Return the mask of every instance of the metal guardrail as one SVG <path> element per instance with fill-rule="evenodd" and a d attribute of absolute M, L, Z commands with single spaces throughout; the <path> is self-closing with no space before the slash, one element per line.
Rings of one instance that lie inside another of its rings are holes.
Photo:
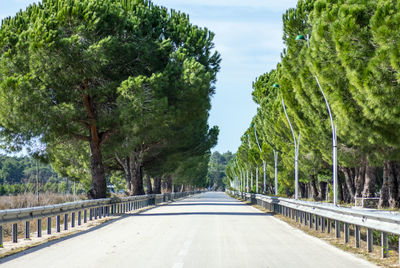
<path fill-rule="evenodd" d="M 55 217 L 55 232 L 61 232 L 61 215 L 63 219 L 64 230 L 68 230 L 68 226 L 74 228 L 76 224 L 79 226 L 83 223 L 94 220 L 98 218 L 113 216 L 122 214 L 166 202 L 189 196 L 201 192 L 199 191 L 193 191 L 189 192 L 182 192 L 151 195 L 132 196 L 119 198 L 111 198 L 79 201 L 53 205 L 27 208 L 18 209 L 0 210 L 0 247 L 3 247 L 3 224 L 12 223 L 12 242 L 18 243 L 18 223 L 25 222 L 25 239 L 29 239 L 31 235 L 31 221 L 37 220 L 37 229 L 36 233 L 37 237 L 42 237 L 42 219 L 47 219 L 47 234 L 49 235 L 54 231 L 52 227 L 53 218 Z"/>
<path fill-rule="evenodd" d="M 252 202 L 252 204 L 257 204 L 272 212 L 281 214 L 318 231 L 326 232 L 330 233 L 334 229 L 336 238 L 340 238 L 342 230 L 344 234 L 344 242 L 348 244 L 350 236 L 350 224 L 354 228 L 355 247 L 360 248 L 361 234 L 360 228 L 366 228 L 367 248 L 368 252 L 373 252 L 373 231 L 377 231 L 381 233 L 381 252 L 382 258 L 387 258 L 389 249 L 388 244 L 388 234 L 400 236 L 400 212 L 394 212 L 371 209 L 353 208 L 334 206 L 334 204 L 314 202 L 257 194 L 253 194 L 234 191 L 227 191 L 233 195 Z M 400 237 L 399 238 L 399 250 L 400 248 Z M 399 253 L 399 264 L 400 262 L 400 251 Z"/>

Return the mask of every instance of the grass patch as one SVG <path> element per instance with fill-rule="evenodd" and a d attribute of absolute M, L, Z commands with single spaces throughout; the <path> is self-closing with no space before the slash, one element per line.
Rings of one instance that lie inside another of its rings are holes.
<path fill-rule="evenodd" d="M 359 249 L 355 247 L 354 226 L 350 226 L 350 234 L 349 243 L 345 243 L 344 239 L 343 224 L 341 224 L 341 233 L 340 238 L 336 239 L 333 227 L 331 230 L 331 233 L 328 234 L 326 229 L 325 232 L 317 231 L 313 228 L 309 228 L 309 225 L 304 225 L 304 223 L 296 222 L 296 220 L 284 216 L 280 214 L 274 214 L 274 218 L 275 217 L 304 232 L 312 236 L 317 237 L 329 243 L 334 246 L 343 250 L 351 253 L 357 256 L 365 259 L 381 267 L 385 267 L 389 268 L 400 267 L 399 262 L 398 248 L 395 245 L 389 246 L 389 256 L 386 258 L 381 258 L 381 248 L 378 243 L 379 239 L 374 239 L 373 252 L 369 253 L 367 252 L 365 239 L 366 235 L 366 230 L 363 228 L 361 228 L 361 244 Z M 258 205 L 254 205 L 252 206 L 266 213 L 270 213 L 270 211 Z"/>

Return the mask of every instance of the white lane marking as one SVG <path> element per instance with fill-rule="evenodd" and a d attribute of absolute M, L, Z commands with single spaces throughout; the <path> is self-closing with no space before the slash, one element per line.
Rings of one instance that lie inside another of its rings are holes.
<path fill-rule="evenodd" d="M 182 248 L 179 252 L 176 261 L 172 267 L 173 268 L 182 268 L 184 265 L 183 259 L 187 254 L 192 243 L 195 233 L 194 231 L 193 231 L 189 233 L 188 238 L 184 243 Z"/>
<path fill-rule="evenodd" d="M 185 263 L 176 263 L 171 267 L 174 268 L 182 268 L 184 264 Z"/>
<path fill-rule="evenodd" d="M 187 254 L 188 250 L 188 248 L 185 248 L 181 249 L 181 250 L 178 255 L 179 257 L 183 257 Z"/>

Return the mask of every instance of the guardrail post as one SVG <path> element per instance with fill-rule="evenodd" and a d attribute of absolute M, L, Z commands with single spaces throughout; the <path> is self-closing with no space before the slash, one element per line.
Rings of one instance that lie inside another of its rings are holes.
<path fill-rule="evenodd" d="M 57 215 L 56 218 L 56 232 L 60 232 L 60 215 Z"/>
<path fill-rule="evenodd" d="M 97 208 L 93 208 L 94 215 L 94 219 L 97 220 L 98 214 L 98 208 L 96 207 Z"/>
<path fill-rule="evenodd" d="M 87 211 L 88 210 L 84 209 L 84 223 L 87 223 Z"/>
<path fill-rule="evenodd" d="M 92 221 L 93 215 L 93 208 L 90 208 L 89 211 L 89 220 Z"/>
<path fill-rule="evenodd" d="M 348 223 L 344 223 L 344 242 L 347 243 L 349 242 L 349 225 Z"/>
<path fill-rule="evenodd" d="M 319 229 L 319 216 L 317 215 L 315 215 L 315 230 L 318 231 Z"/>
<path fill-rule="evenodd" d="M 68 215 L 66 212 L 64 215 L 64 230 L 68 230 Z"/>
<path fill-rule="evenodd" d="M 305 213 L 304 211 L 304 225 L 307 226 L 308 222 L 308 213 Z"/>
<path fill-rule="evenodd" d="M 340 238 L 340 222 L 336 220 L 335 221 L 335 234 L 336 238 Z"/>
<path fill-rule="evenodd" d="M 18 239 L 18 234 L 17 223 L 15 223 L 13 224 L 12 235 L 13 239 L 13 243 L 17 243 Z"/>
<path fill-rule="evenodd" d="M 372 229 L 367 228 L 367 250 L 368 252 L 372 252 L 373 250 L 373 233 Z"/>
<path fill-rule="evenodd" d="M 75 226 L 75 212 L 72 212 L 71 215 L 71 228 L 74 228 Z"/>
<path fill-rule="evenodd" d="M 42 235 L 42 221 L 43 220 L 39 219 L 37 221 L 37 237 L 41 237 Z"/>
<path fill-rule="evenodd" d="M 48 217 L 47 220 L 47 234 L 50 235 L 51 233 L 51 217 Z"/>
<path fill-rule="evenodd" d="M 387 233 L 383 232 L 381 232 L 381 254 L 382 258 L 387 258 L 388 256 L 389 247 L 388 246 L 388 238 Z"/>
<path fill-rule="evenodd" d="M 361 235 L 359 234 L 361 234 L 360 230 L 360 226 L 357 226 L 356 224 L 355 229 L 355 246 L 356 248 L 360 248 L 360 239 Z"/>
<path fill-rule="evenodd" d="M 398 236 L 398 249 L 399 263 L 400 265 L 400 236 Z"/>
<path fill-rule="evenodd" d="M 30 237 L 30 221 L 26 221 L 25 224 L 25 239 L 29 239 Z"/>
<path fill-rule="evenodd" d="M 331 226 L 332 224 L 330 219 L 327 219 L 327 233 L 330 234 L 331 232 Z"/>
<path fill-rule="evenodd" d="M 78 211 L 78 226 L 82 225 L 81 224 L 81 213 L 82 215 L 81 211 Z"/>
<path fill-rule="evenodd" d="M 326 221 L 324 217 L 321 217 L 321 232 L 325 232 L 325 227 Z"/>
<path fill-rule="evenodd" d="M 312 229 L 313 225 L 313 216 L 310 212 L 309 214 L 309 228 Z"/>
<path fill-rule="evenodd" d="M 3 227 L 4 226 L 0 225 L 0 248 L 3 248 Z"/>

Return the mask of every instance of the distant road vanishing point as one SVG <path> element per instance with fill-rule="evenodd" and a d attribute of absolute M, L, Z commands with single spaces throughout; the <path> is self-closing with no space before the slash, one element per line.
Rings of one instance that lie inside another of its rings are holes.
<path fill-rule="evenodd" d="M 310 236 L 267 214 L 233 199 L 224 193 L 216 192 L 208 192 L 166 205 L 153 208 L 140 214 L 127 215 L 93 230 L 64 239 L 54 241 L 0 260 L 1 268 L 42 267 L 73 268 L 78 267 L 87 268 L 114 267 L 121 268 L 125 267 L 190 268 L 234 267 L 269 268 L 329 267 L 336 268 L 348 267 L 355 268 L 377 267 L 368 262 L 334 247 L 321 240 Z"/>

